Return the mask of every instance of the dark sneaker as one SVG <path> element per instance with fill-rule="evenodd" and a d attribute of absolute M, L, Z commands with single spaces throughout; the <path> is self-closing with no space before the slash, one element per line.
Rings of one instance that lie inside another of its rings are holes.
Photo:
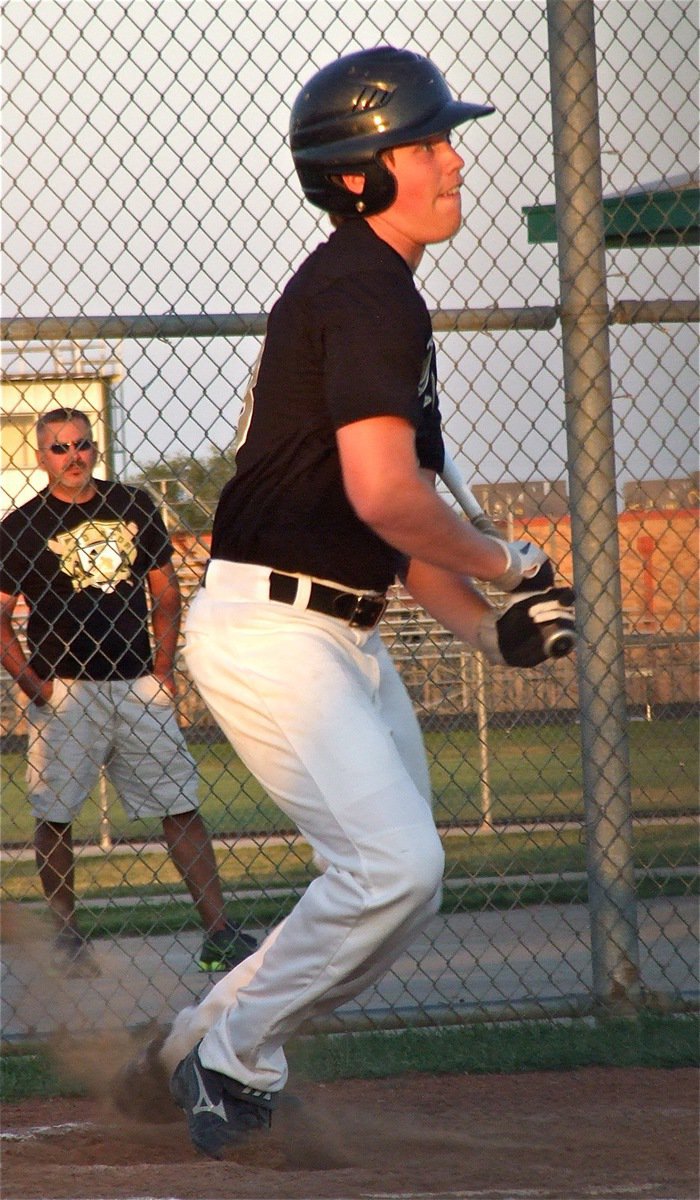
<path fill-rule="evenodd" d="M 228 922 L 224 928 L 206 936 L 197 960 L 200 970 L 207 972 L 218 972 L 230 970 L 249 956 L 257 947 L 257 939 L 243 932 L 238 925 Z"/>
<path fill-rule="evenodd" d="M 256 1130 L 269 1127 L 275 1098 L 273 1093 L 259 1091 L 243 1085 L 221 1073 L 204 1067 L 199 1058 L 200 1042 L 177 1066 L 170 1083 L 170 1092 L 177 1105 L 184 1110 L 192 1142 L 199 1152 L 215 1159 L 221 1159 L 224 1148 L 241 1143 Z"/>
<path fill-rule="evenodd" d="M 66 925 L 55 937 L 53 943 L 53 950 L 52 967 L 55 972 L 69 978 L 95 978 L 101 976 L 101 970 L 88 943 L 76 929 Z"/>

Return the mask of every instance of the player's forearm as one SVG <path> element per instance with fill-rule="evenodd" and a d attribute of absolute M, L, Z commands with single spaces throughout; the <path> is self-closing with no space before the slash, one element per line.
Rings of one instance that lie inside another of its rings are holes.
<path fill-rule="evenodd" d="M 387 542 L 406 555 L 447 570 L 485 580 L 499 580 L 508 566 L 509 554 L 499 542 L 484 536 L 457 515 L 435 491 L 433 472 L 419 466 L 416 456 L 414 428 L 406 421 L 389 416 L 358 421 L 342 427 L 336 433 L 344 487 L 349 501 L 359 518 Z"/>
<path fill-rule="evenodd" d="M 432 616 L 461 640 L 477 646 L 479 627 L 484 614 L 491 609 L 491 605 L 469 580 L 420 560 L 412 558 L 406 579 L 406 586 L 411 595 Z"/>
<path fill-rule="evenodd" d="M 0 625 L 0 663 L 4 669 L 30 699 L 35 700 L 41 698 L 46 684 L 29 664 L 21 644 L 11 624 L 5 623 L 4 618 Z"/>
<path fill-rule="evenodd" d="M 178 595 L 177 599 L 169 598 L 162 598 L 154 602 L 151 614 L 151 621 L 153 636 L 153 649 L 154 673 L 162 679 L 172 675 L 176 658 L 180 628 L 181 608 Z"/>
<path fill-rule="evenodd" d="M 492 539 L 485 537 L 455 513 L 421 477 L 417 477 L 412 484 L 384 494 L 366 507 L 360 514 L 379 536 L 404 554 L 440 569 L 485 580 L 495 580 L 504 573 L 504 550 Z"/>

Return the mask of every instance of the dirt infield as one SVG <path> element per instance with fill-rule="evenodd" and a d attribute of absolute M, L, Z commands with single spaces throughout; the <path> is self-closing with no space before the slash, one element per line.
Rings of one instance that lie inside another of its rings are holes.
<path fill-rule="evenodd" d="M 104 1104 L 94 1100 L 45 1100 L 5 1106 L 2 1138 L 3 1200 L 97 1200 L 175 1198 L 182 1200 L 381 1200 L 429 1200 L 698 1200 L 698 1072 L 692 1069 L 665 1070 L 593 1068 L 574 1071 L 472 1076 L 405 1076 L 395 1079 L 294 1085 L 299 1104 L 285 1104 L 275 1117 L 274 1128 L 218 1163 L 197 1156 L 189 1143 L 182 1118 L 159 1125 L 138 1125 L 118 1119 Z"/>

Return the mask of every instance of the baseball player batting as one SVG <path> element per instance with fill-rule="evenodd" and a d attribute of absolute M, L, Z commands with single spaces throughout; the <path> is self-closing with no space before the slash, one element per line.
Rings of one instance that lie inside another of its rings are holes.
<path fill-rule="evenodd" d="M 247 960 L 221 978 L 199 1005 L 180 1012 L 163 1042 L 132 1066 L 132 1079 L 158 1061 L 199 1151 L 214 1157 L 266 1125 L 288 1077 L 284 1043 L 306 1020 L 338 1007 L 378 979 L 439 909 L 444 857 L 432 815 L 428 766 L 416 714 L 377 628 L 396 577 L 432 616 L 495 663 L 529 667 L 544 660 L 541 611 L 572 628 L 572 592 L 552 586 L 553 570 L 542 550 L 527 541 L 507 543 L 480 533 L 441 498 L 433 485 L 445 462 L 430 315 L 413 279 L 426 247 L 450 239 L 461 225 L 461 183 L 469 148 L 458 150 L 451 131 L 494 111 L 487 105 L 455 99 L 434 63 L 410 51 L 382 47 L 337 58 L 305 83 L 292 106 L 289 147 L 305 198 L 331 216 L 332 231 L 290 279 L 270 313 L 264 345 L 244 406 L 237 438 L 235 475 L 223 489 L 215 516 L 210 563 L 186 624 L 186 662 L 209 709 L 247 766 L 312 847 L 321 870 L 289 915 Z M 485 599 L 472 580 L 492 581 L 514 597 L 503 614 Z"/>

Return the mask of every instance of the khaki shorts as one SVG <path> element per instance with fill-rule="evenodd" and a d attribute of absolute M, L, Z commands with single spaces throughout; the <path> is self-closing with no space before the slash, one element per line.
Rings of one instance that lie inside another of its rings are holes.
<path fill-rule="evenodd" d="M 198 774 L 177 721 L 173 703 L 153 675 L 127 681 L 98 681 L 54 679 L 51 700 L 41 707 L 31 703 L 28 709 L 29 731 L 27 778 L 30 804 L 37 819 L 59 823 L 70 823 L 94 788 L 102 766 L 132 819 L 185 813 L 198 807 Z"/>

